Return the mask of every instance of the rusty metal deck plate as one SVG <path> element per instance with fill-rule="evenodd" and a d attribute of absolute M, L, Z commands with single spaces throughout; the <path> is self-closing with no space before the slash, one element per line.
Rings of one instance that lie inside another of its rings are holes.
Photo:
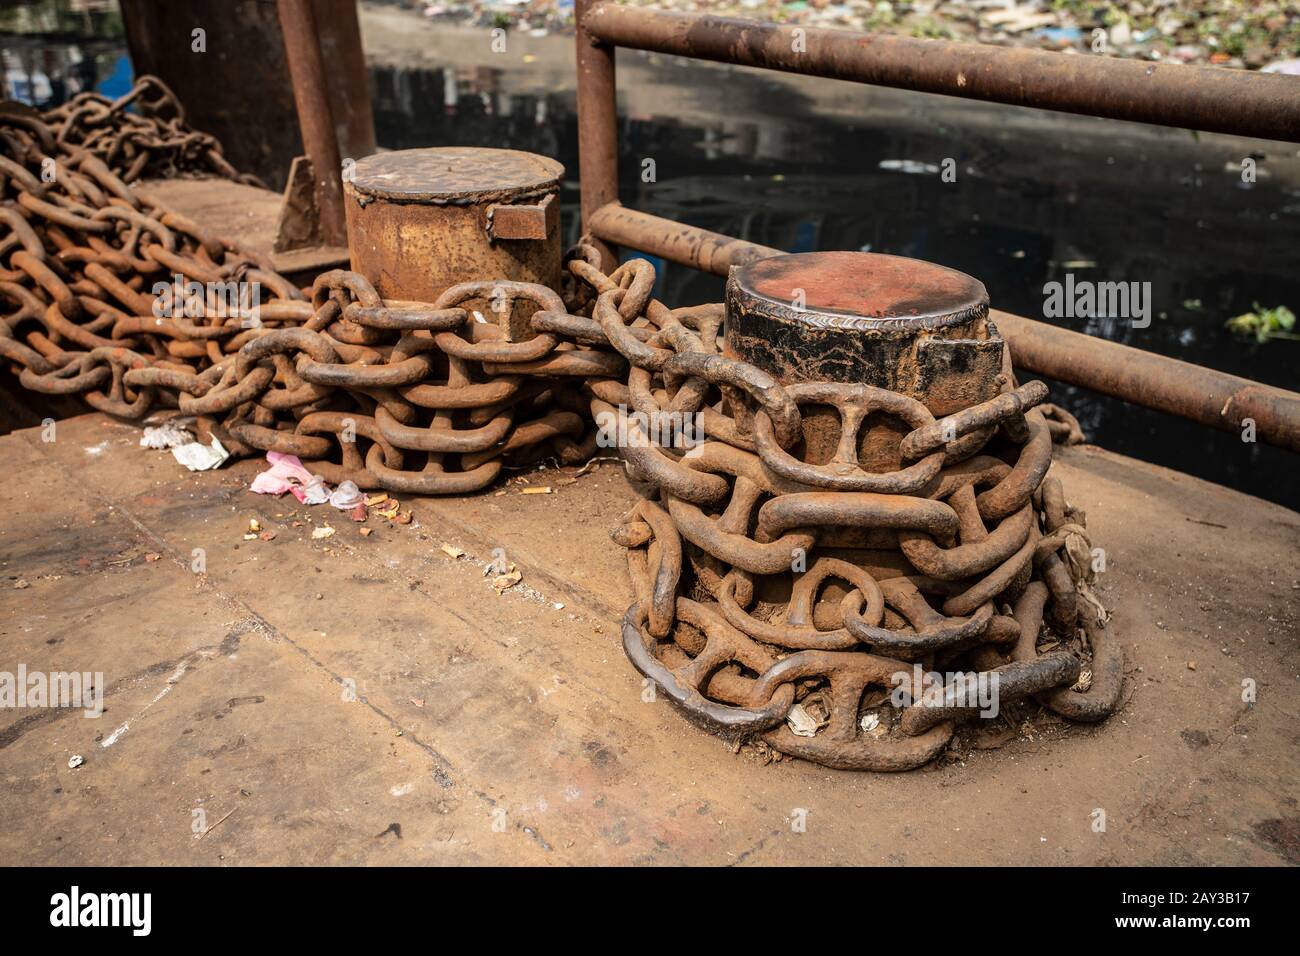
<path fill-rule="evenodd" d="M 320 509 L 246 492 L 263 463 L 247 460 L 212 473 L 186 473 L 168 454 L 138 448 L 139 430 L 89 414 L 59 423 L 58 442 L 44 443 L 38 428 L 0 438 L 0 471 L 14 503 L 0 537 L 7 586 L 0 593 L 6 668 L 102 670 L 107 686 L 102 720 L 61 709 L 52 720 L 0 709 L 0 753 L 7 793 L 0 805 L 0 857 L 14 865 L 451 864 L 872 864 L 1277 865 L 1300 858 L 1279 836 L 1295 825 L 1300 786 L 1291 694 L 1299 591 L 1292 571 L 1300 515 L 1221 487 L 1088 447 L 1066 449 L 1054 464 L 1106 542 L 1116 568 L 1100 582 L 1104 600 L 1122 621 L 1132 689 L 1123 719 L 1098 728 L 1068 725 L 1044 712 L 988 741 L 965 734 L 952 754 L 921 773 L 860 775 L 785 760 L 765 766 L 751 747 L 739 752 L 683 722 L 661 694 L 653 704 L 619 649 L 616 623 L 632 596 L 621 549 L 606 532 L 637 499 L 618 466 L 600 465 L 568 485 L 555 471 L 526 476 L 555 493 L 411 500 L 418 525 L 340 522 Z M 481 570 L 500 547 L 524 574 L 519 586 L 499 596 Z M 206 807 L 209 825 L 236 811 L 200 840 L 190 831 L 195 807 Z M 252 516 L 279 533 L 272 542 L 242 539 Z M 1260 682 L 1259 704 L 1245 707 L 1239 698 L 1244 674 Z M 807 832 L 791 832 L 794 807 L 809 810 Z M 1095 833 L 1089 813 L 1105 807 L 1110 832 Z M 192 550 L 207 550 L 207 575 L 192 574 Z M 311 528 L 325 521 L 339 528 L 332 538 L 313 540 Z M 1231 525 L 1231 534 L 1187 517 Z M 468 552 L 452 559 L 443 542 Z"/>

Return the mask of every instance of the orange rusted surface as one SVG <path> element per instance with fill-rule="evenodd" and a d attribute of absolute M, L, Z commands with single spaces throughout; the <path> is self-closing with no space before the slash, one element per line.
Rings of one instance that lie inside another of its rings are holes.
<path fill-rule="evenodd" d="M 802 308 L 810 313 L 831 312 L 870 318 L 912 320 L 918 327 L 959 321 L 988 309 L 988 295 L 983 283 L 964 273 L 932 263 L 890 255 L 835 251 L 769 258 L 745 268 L 743 282 L 749 290 L 774 302 L 793 306 L 802 292 Z"/>
<path fill-rule="evenodd" d="M 451 147 L 388 152 L 360 160 L 350 181 L 345 184 L 348 233 L 353 269 L 366 277 L 385 298 L 432 301 L 457 283 L 495 279 L 530 282 L 558 289 L 560 272 L 559 185 L 564 166 L 545 157 L 512 150 Z M 499 218 L 503 229 L 492 229 Z"/>

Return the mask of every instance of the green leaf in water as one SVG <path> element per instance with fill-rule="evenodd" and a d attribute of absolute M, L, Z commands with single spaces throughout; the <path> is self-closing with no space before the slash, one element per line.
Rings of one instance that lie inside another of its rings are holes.
<path fill-rule="evenodd" d="M 1253 336 L 1260 344 L 1275 338 L 1300 340 L 1300 335 L 1294 333 L 1296 318 L 1292 310 L 1283 305 L 1268 309 L 1263 308 L 1256 301 L 1253 311 L 1229 319 L 1225 324 L 1227 328 L 1236 334 L 1246 336 Z"/>

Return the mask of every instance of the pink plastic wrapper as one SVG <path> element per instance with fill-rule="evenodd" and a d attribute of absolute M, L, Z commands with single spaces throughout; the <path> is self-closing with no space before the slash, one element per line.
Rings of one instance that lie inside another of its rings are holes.
<path fill-rule="evenodd" d="M 328 490 L 320 479 L 308 472 L 296 456 L 269 451 L 266 456 L 272 467 L 257 476 L 250 486 L 250 491 L 261 494 L 279 495 L 289 491 L 301 502 L 313 504 L 328 500 Z"/>

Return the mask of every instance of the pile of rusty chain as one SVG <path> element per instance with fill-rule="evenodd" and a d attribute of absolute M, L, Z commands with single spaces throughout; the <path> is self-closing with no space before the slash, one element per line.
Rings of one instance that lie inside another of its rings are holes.
<path fill-rule="evenodd" d="M 1122 679 L 1122 658 L 1088 586 L 1089 545 L 1082 515 L 1067 507 L 1059 481 L 1049 475 L 1053 435 L 1078 431 L 1066 414 L 1043 415 L 1043 383 L 1016 385 L 1007 364 L 999 396 L 939 421 L 918 401 L 871 386 L 824 383 L 783 387 L 764 371 L 723 356 L 723 309 L 719 304 L 671 310 L 651 297 L 656 272 L 647 260 L 632 260 L 606 276 L 594 248 L 581 245 L 569 252 L 563 291 L 509 281 L 461 283 L 430 303 L 383 300 L 361 275 L 327 272 L 305 294 L 240 245 L 217 238 L 133 192 L 101 157 L 20 123 L 4 129 L 0 300 L 12 305 L 0 324 L 0 353 L 30 390 L 81 395 L 97 410 L 137 419 L 155 407 L 180 409 L 239 455 L 264 450 L 295 454 L 328 480 L 416 494 L 462 494 L 488 487 L 504 469 L 555 457 L 565 464 L 587 461 L 602 443 L 616 446 L 643 497 L 613 534 L 627 550 L 636 599 L 623 624 L 623 647 L 634 665 L 696 721 L 727 737 L 760 737 L 774 750 L 843 769 L 901 770 L 924 764 L 948 745 L 958 721 L 982 708 L 961 682 L 935 680 L 935 672 L 996 675 L 999 704 L 1027 696 L 1076 721 L 1099 720 L 1115 709 Z M 216 307 L 196 315 L 160 315 L 153 282 L 176 274 L 201 285 L 259 282 L 256 322 Z M 857 433 L 872 412 L 904 423 L 896 470 L 879 474 L 859 467 Z M 811 405 L 837 409 L 843 433 L 831 462 L 806 461 L 801 411 Z M 688 442 L 644 423 L 696 415 L 704 440 Z M 53 183 L 36 173 L 48 157 L 59 167 Z M 899 677 L 918 677 L 899 700 Z"/>
<path fill-rule="evenodd" d="M 172 91 L 156 76 L 141 76 L 130 91 L 114 101 L 95 92 L 83 92 L 44 114 L 7 102 L 1 119 L 5 125 L 20 128 L 35 136 L 44 155 L 54 157 L 59 152 L 74 154 L 84 151 L 98 158 L 128 184 L 147 177 L 169 178 L 188 173 L 218 176 L 255 186 L 263 185 L 257 177 L 239 173 L 224 157 L 220 142 L 214 136 L 192 129 L 186 124 L 184 109 Z M 11 130 L 5 130 L 6 153 L 11 156 L 17 151 Z"/>

